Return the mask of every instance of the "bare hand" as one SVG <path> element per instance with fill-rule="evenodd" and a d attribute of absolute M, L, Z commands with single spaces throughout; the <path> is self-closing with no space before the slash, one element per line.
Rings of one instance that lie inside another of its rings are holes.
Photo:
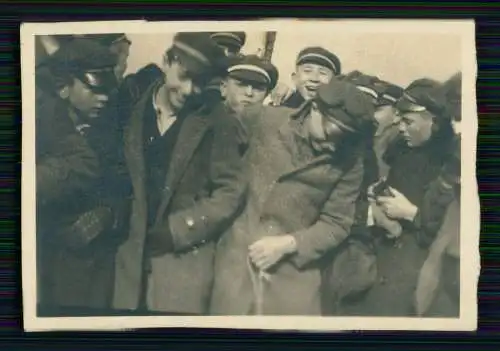
<path fill-rule="evenodd" d="M 279 82 L 275 89 L 271 92 L 270 96 L 272 104 L 276 106 L 282 105 L 294 92 L 294 89 L 285 84 Z"/>
<path fill-rule="evenodd" d="M 286 255 L 292 253 L 296 250 L 296 244 L 294 238 L 289 235 L 280 236 L 267 236 L 253 243 L 249 248 L 249 254 L 252 261 L 260 270 L 266 270 L 270 268 L 282 259 Z"/>
<path fill-rule="evenodd" d="M 414 218 L 418 210 L 418 208 L 414 205 L 401 193 L 390 186 L 390 190 L 394 196 L 390 197 L 378 197 L 377 202 L 382 208 L 385 214 L 389 217 L 394 219 L 398 219 L 412 221 Z"/>

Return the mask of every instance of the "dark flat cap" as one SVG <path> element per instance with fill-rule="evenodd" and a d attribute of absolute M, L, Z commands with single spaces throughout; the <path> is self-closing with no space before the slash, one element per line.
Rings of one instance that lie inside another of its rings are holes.
<path fill-rule="evenodd" d="M 238 51 L 245 45 L 246 41 L 246 32 L 214 32 L 210 34 L 211 37 L 218 45 L 232 47 Z"/>
<path fill-rule="evenodd" d="M 462 75 L 460 71 L 451 77 L 444 83 L 443 87 L 446 97 L 450 114 L 456 121 L 461 121 L 461 103 Z"/>
<path fill-rule="evenodd" d="M 341 73 L 341 64 L 340 60 L 336 55 L 329 51 L 321 47 L 307 47 L 300 51 L 297 57 L 296 61 L 296 65 L 300 65 L 306 63 L 313 63 L 324 66 L 332 70 L 336 76 Z"/>
<path fill-rule="evenodd" d="M 403 94 L 404 90 L 403 88 L 397 85 L 384 81 L 382 83 L 382 88 L 383 88 L 379 95 L 379 99 L 378 104 L 379 106 L 386 105 L 393 105 L 400 99 Z"/>
<path fill-rule="evenodd" d="M 262 59 L 256 55 L 239 56 L 230 61 L 227 70 L 228 75 L 237 79 L 250 82 L 255 82 L 266 85 L 271 90 L 276 86 L 279 76 L 278 70 L 273 64 Z"/>
<path fill-rule="evenodd" d="M 225 56 L 223 51 L 211 38 L 209 33 L 205 32 L 179 32 L 174 37 L 172 48 L 175 48 L 187 70 L 192 74 L 197 75 L 206 75 L 215 71 L 220 65 L 219 63 L 224 60 Z"/>
<path fill-rule="evenodd" d="M 81 36 L 81 38 L 84 38 L 94 40 L 105 46 L 110 46 L 116 43 L 121 42 L 126 42 L 131 43 L 129 39 L 127 37 L 125 33 L 108 33 L 106 34 L 86 34 Z"/>
<path fill-rule="evenodd" d="M 366 74 L 357 70 L 353 71 L 346 75 L 344 79 L 350 82 L 356 86 L 359 90 L 366 94 L 376 103 L 378 102 L 380 96 L 384 89 L 382 81 L 378 77 L 371 75 Z"/>
<path fill-rule="evenodd" d="M 422 78 L 414 81 L 405 89 L 403 95 L 397 102 L 395 106 L 401 113 L 416 112 L 421 112 L 428 111 L 438 117 L 447 117 L 447 102 L 445 93 L 442 84 L 435 80 L 427 78 Z"/>
<path fill-rule="evenodd" d="M 363 133 L 370 130 L 373 126 L 374 122 L 373 118 L 375 110 L 375 106 L 369 98 L 354 85 L 348 81 L 332 79 L 328 84 L 322 85 L 319 89 L 315 100 L 319 109 L 327 119 L 334 123 L 340 128 L 346 131 L 358 133 Z"/>
<path fill-rule="evenodd" d="M 50 70 L 55 76 L 68 75 L 72 75 L 81 80 L 90 87 L 98 91 L 105 91 L 112 89 L 116 86 L 116 78 L 114 72 L 114 68 L 117 63 L 117 56 L 110 52 L 108 48 L 92 40 L 80 38 L 76 38 L 63 45 L 45 62 Z"/>

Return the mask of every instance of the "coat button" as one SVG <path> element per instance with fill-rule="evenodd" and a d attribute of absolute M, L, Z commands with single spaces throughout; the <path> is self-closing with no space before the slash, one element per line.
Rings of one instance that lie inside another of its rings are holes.
<path fill-rule="evenodd" d="M 187 218 L 186 221 L 186 223 L 188 227 L 188 228 L 192 229 L 190 228 L 194 227 L 194 220 L 191 218 Z"/>

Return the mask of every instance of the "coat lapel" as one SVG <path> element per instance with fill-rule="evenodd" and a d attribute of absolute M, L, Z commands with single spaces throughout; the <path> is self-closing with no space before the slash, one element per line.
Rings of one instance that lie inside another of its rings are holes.
<path fill-rule="evenodd" d="M 129 122 L 124 131 L 125 156 L 131 179 L 136 199 L 145 199 L 146 194 L 144 189 L 145 175 L 144 152 L 143 134 L 144 120 L 144 113 L 147 103 L 150 102 L 151 97 L 151 93 L 159 83 L 151 85 L 142 98 L 133 108 Z"/>
<path fill-rule="evenodd" d="M 196 114 L 188 115 L 181 128 L 173 153 L 165 181 L 165 186 L 164 188 L 166 192 L 158 209 L 157 216 L 156 218 L 161 218 L 168 205 L 177 186 L 187 168 L 188 165 L 193 155 L 204 135 L 210 123 L 208 116 L 202 113 L 198 113 Z"/>

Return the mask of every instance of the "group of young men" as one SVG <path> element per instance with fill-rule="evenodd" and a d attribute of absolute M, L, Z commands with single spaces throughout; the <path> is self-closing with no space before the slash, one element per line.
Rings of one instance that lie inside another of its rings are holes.
<path fill-rule="evenodd" d="M 445 84 L 429 79 L 418 79 L 405 89 L 358 71 L 343 75 L 339 57 L 322 47 L 307 47 L 297 54 L 293 88 L 280 84 L 278 68 L 258 56 L 239 53 L 247 38 L 244 32 L 180 32 L 165 51 L 162 66 L 151 64 L 124 78 L 131 43 L 124 34 L 109 34 L 37 38 L 38 60 L 36 71 L 38 300 L 41 313 L 62 313 L 61 307 L 87 307 L 91 313 L 153 313 L 207 315 L 360 315 L 365 316 L 458 315 L 458 228 L 444 225 L 455 222 L 451 204 L 459 202 L 460 176 L 459 134 L 453 132 L 454 121 L 460 120 L 460 75 Z M 445 271 L 438 287 L 429 283 L 428 272 Z"/>

